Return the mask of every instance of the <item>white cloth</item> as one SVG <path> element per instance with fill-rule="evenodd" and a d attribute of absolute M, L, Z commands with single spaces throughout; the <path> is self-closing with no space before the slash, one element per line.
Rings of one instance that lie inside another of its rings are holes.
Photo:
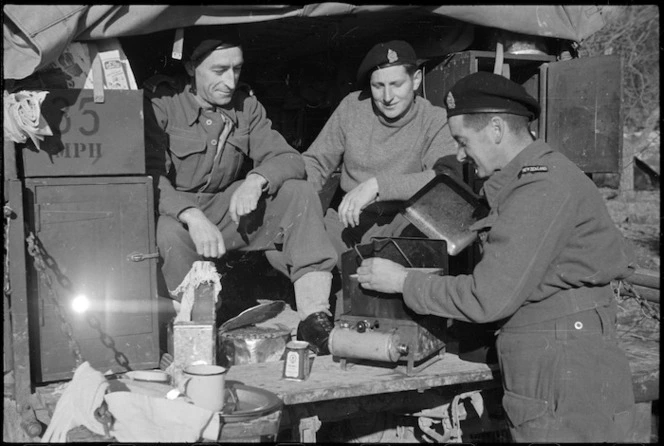
<path fill-rule="evenodd" d="M 175 322 L 186 322 L 191 321 L 191 314 L 195 298 L 195 291 L 199 284 L 208 282 L 212 282 L 215 299 L 216 304 L 221 287 L 220 277 L 213 262 L 207 261 L 194 261 L 192 267 L 178 287 L 170 293 L 177 294 L 182 293 L 182 297 L 180 309 L 174 321 Z"/>
<path fill-rule="evenodd" d="M 195 442 L 203 438 L 216 441 L 220 430 L 220 419 L 214 412 L 185 402 L 181 399 L 171 400 L 129 392 L 113 392 L 106 395 L 105 399 L 108 405 L 109 410 L 115 420 L 110 434 L 119 442 L 148 442 L 152 443 L 165 442 Z"/>
<path fill-rule="evenodd" d="M 104 400 L 104 396 L 108 388 L 109 384 L 102 373 L 92 368 L 87 360 L 77 368 L 72 379 L 58 401 L 51 420 L 40 442 L 65 442 L 68 431 L 77 426 L 84 426 L 93 432 L 101 435 L 105 434 L 104 427 L 94 416 L 95 410 L 101 406 Z"/>

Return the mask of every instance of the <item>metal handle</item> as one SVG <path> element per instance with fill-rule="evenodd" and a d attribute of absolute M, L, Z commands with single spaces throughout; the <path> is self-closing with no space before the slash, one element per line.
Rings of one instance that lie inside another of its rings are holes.
<path fill-rule="evenodd" d="M 138 252 L 133 252 L 127 256 L 127 260 L 129 261 L 138 262 L 148 259 L 154 258 L 158 258 L 159 254 L 160 253 L 150 253 L 146 254 Z"/>

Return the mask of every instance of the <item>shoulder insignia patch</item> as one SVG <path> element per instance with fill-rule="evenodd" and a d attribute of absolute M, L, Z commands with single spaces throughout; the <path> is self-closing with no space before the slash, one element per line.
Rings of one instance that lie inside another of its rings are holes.
<path fill-rule="evenodd" d="M 548 167 L 539 165 L 537 166 L 526 166 L 521 169 L 518 175 L 518 178 L 521 178 L 523 174 L 536 173 L 544 172 L 548 172 Z"/>

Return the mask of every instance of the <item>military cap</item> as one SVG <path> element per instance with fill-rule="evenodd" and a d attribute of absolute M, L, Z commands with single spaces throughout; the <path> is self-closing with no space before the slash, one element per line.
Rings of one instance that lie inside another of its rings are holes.
<path fill-rule="evenodd" d="M 394 40 L 377 44 L 366 54 L 360 65 L 357 75 L 357 81 L 360 86 L 364 83 L 368 75 L 376 69 L 392 66 L 411 64 L 417 66 L 418 62 L 415 52 L 411 45 L 404 41 L 400 40 Z"/>
<path fill-rule="evenodd" d="M 540 106 L 537 100 L 527 93 L 523 86 L 508 79 L 503 76 L 487 72 L 480 71 L 466 76 L 453 85 L 446 95 L 444 103 L 448 117 L 464 114 L 487 113 L 505 113 L 526 116 L 531 120 L 536 119 L 540 112 Z"/>
<path fill-rule="evenodd" d="M 209 26 L 195 26 L 187 28 L 184 35 L 184 53 L 188 60 L 195 64 L 201 61 L 214 50 L 219 49 L 240 46 L 240 38 L 237 26 L 233 25 L 213 25 Z"/>

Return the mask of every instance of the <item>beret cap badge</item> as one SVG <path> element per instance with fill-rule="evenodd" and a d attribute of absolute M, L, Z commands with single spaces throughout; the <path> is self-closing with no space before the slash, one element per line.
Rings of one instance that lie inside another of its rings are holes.
<path fill-rule="evenodd" d="M 394 63 L 398 60 L 398 56 L 396 52 L 397 51 L 391 50 L 393 49 L 388 49 L 387 54 L 387 58 L 389 63 Z"/>
<path fill-rule="evenodd" d="M 451 91 L 449 91 L 446 100 L 448 109 L 454 109 L 456 106 L 454 96 L 453 96 Z"/>

